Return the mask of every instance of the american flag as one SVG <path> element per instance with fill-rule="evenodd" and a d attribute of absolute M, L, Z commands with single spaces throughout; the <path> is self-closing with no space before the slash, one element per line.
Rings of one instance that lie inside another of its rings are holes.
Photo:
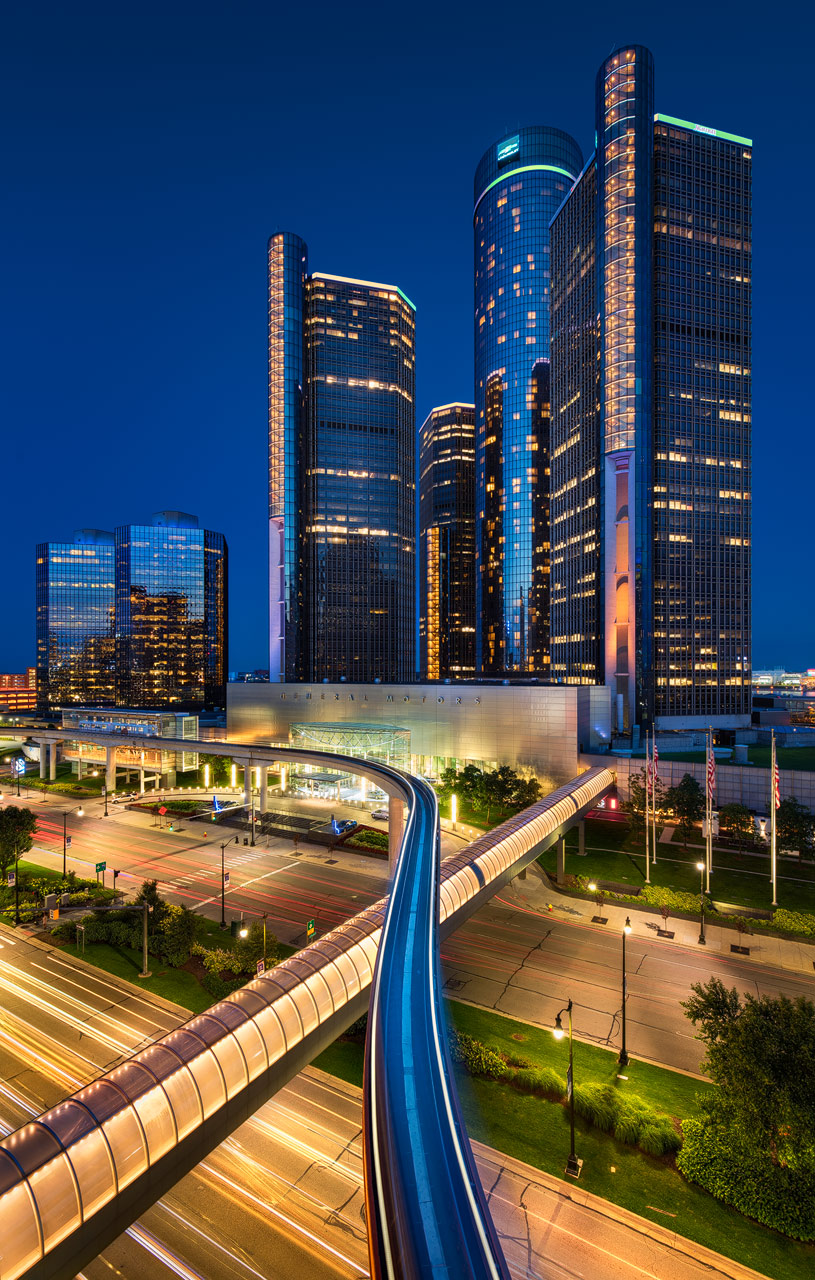
<path fill-rule="evenodd" d="M 655 738 L 654 737 L 653 748 L 653 774 L 654 778 L 658 778 L 658 750 Z"/>
<path fill-rule="evenodd" d="M 707 790 L 709 798 L 713 801 L 716 783 L 716 776 L 715 761 L 712 748 L 708 748 L 707 778 Z"/>
<path fill-rule="evenodd" d="M 777 810 L 780 806 L 780 779 L 777 761 L 774 761 L 773 768 L 773 789 L 774 805 Z"/>

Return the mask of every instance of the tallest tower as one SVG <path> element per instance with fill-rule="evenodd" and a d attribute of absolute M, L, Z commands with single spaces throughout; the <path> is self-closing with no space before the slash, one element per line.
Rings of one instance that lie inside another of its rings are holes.
<path fill-rule="evenodd" d="M 498 141 L 485 152 L 476 170 L 474 191 L 476 512 L 476 671 L 483 675 L 549 674 L 549 459 L 550 385 L 549 342 L 550 291 L 549 222 L 583 168 L 580 147 L 568 134 L 553 128 L 532 125 Z"/>

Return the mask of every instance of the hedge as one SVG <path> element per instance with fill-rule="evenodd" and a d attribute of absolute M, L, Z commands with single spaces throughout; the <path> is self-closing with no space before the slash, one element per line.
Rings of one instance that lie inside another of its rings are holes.
<path fill-rule="evenodd" d="M 389 846 L 389 839 L 388 834 L 375 829 L 366 827 L 347 838 L 343 843 L 347 846 L 369 847 L 370 848 L 388 850 Z"/>
<path fill-rule="evenodd" d="M 662 1156 L 676 1152 L 681 1147 L 681 1138 L 670 1115 L 655 1110 L 636 1095 L 622 1094 L 610 1084 L 591 1084 L 574 1088 L 575 1112 L 596 1127 L 613 1134 L 616 1139 L 628 1145 L 637 1145 L 649 1155 Z M 452 1059 L 470 1074 L 508 1083 L 520 1091 L 560 1102 L 566 1098 L 566 1082 L 553 1068 L 534 1068 L 524 1061 L 507 1058 L 472 1037 L 454 1030 L 448 1032 Z"/>
<path fill-rule="evenodd" d="M 687 1180 L 696 1183 L 716 1198 L 756 1221 L 796 1239 L 815 1240 L 815 1175 L 812 1171 L 801 1173 L 773 1163 L 769 1155 L 751 1147 L 729 1128 L 725 1130 L 707 1118 L 686 1120 L 683 1125 L 683 1144 L 676 1161 L 679 1170 Z"/>

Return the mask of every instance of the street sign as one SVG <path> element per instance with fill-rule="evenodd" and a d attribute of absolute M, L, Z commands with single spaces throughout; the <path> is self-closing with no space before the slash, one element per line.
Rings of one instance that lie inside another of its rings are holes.
<path fill-rule="evenodd" d="M 10 887 L 14 887 L 16 879 L 16 873 L 13 871 L 9 871 L 7 879 L 8 885 Z"/>
<path fill-rule="evenodd" d="M 95 869 L 97 874 L 104 872 L 106 869 L 106 862 L 102 861 L 95 864 Z"/>
<path fill-rule="evenodd" d="M 567 1069 L 567 1100 L 571 1101 L 573 1084 L 572 1081 L 572 1070 L 570 1065 Z"/>
<path fill-rule="evenodd" d="M 66 837 L 66 847 L 70 847 L 72 843 L 72 837 L 68 834 Z"/>
<path fill-rule="evenodd" d="M 257 961 L 257 975 L 260 976 L 265 972 L 265 962 L 262 958 Z"/>
<path fill-rule="evenodd" d="M 230 884 L 230 872 L 225 870 L 224 877 L 224 888 L 228 888 Z"/>
<path fill-rule="evenodd" d="M 160 806 L 158 811 L 160 815 L 162 815 L 166 814 L 167 810 L 166 806 L 161 805 L 163 806 Z"/>
<path fill-rule="evenodd" d="M 313 937 L 316 931 L 315 926 L 315 921 L 316 920 L 312 919 L 307 922 L 307 938 L 310 939 Z"/>
<path fill-rule="evenodd" d="M 22 757 L 15 757 L 12 763 L 12 767 L 14 772 L 21 775 L 26 772 L 26 760 Z"/>

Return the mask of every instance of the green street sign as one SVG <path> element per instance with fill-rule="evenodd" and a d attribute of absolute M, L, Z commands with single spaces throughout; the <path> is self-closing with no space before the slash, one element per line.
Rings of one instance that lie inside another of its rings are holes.
<path fill-rule="evenodd" d="M 98 874 L 106 870 L 106 862 L 100 862 L 95 865 L 96 873 Z"/>
<path fill-rule="evenodd" d="M 309 939 L 313 937 L 316 931 L 314 918 L 307 922 L 307 936 Z"/>

